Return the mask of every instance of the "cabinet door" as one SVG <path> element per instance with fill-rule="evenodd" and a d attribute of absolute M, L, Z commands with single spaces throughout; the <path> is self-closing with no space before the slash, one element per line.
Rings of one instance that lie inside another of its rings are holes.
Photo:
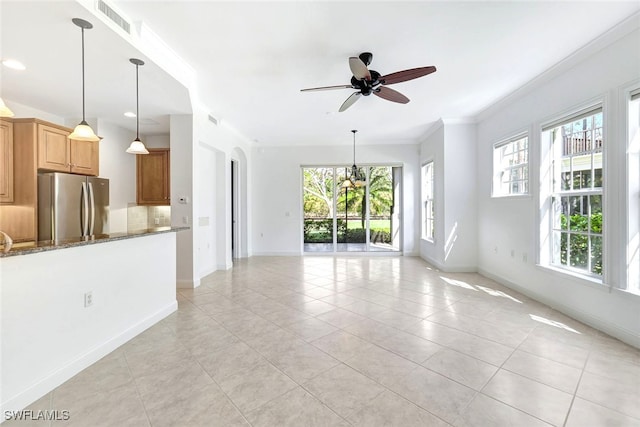
<path fill-rule="evenodd" d="M 149 155 L 137 155 L 137 203 L 141 205 L 170 205 L 169 149 L 149 149 Z"/>
<path fill-rule="evenodd" d="M 69 172 L 70 170 L 68 137 L 69 133 L 63 130 L 40 124 L 38 126 L 38 168 L 54 171 Z"/>
<path fill-rule="evenodd" d="M 70 172 L 84 175 L 98 176 L 99 170 L 99 142 L 95 141 L 79 141 L 71 139 L 69 140 L 70 160 Z"/>
<path fill-rule="evenodd" d="M 12 203 L 14 200 L 14 168 L 13 147 L 14 143 L 13 136 L 13 123 L 5 121 L 0 121 L 0 203 Z"/>

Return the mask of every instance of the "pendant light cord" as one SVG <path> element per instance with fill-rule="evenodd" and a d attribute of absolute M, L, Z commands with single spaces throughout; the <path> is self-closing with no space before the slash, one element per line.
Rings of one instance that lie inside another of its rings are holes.
<path fill-rule="evenodd" d="M 82 121 L 85 122 L 85 68 L 85 57 L 84 49 L 85 51 L 84 40 L 84 28 L 81 27 L 82 51 L 82 112 L 83 116 Z"/>
<path fill-rule="evenodd" d="M 140 140 L 139 139 L 139 78 L 138 73 L 139 67 L 136 63 L 136 126 L 137 124 L 136 131 L 136 139 Z"/>
<path fill-rule="evenodd" d="M 353 134 L 353 151 L 354 167 L 356 163 L 355 158 L 355 138 L 357 130 L 353 130 L 351 131 Z"/>

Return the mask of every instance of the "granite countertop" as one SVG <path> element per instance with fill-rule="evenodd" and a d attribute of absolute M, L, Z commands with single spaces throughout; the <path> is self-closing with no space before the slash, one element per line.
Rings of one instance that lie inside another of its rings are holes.
<path fill-rule="evenodd" d="M 161 227 L 138 230 L 130 232 L 113 233 L 97 235 L 90 238 L 79 238 L 60 241 L 44 241 L 25 243 L 14 243 L 13 247 L 7 252 L 0 250 L 0 258 L 20 255 L 24 255 L 79 246 L 89 245 L 109 242 L 111 241 L 142 237 L 155 234 L 187 230 L 191 227 L 181 226 L 183 227 Z"/>

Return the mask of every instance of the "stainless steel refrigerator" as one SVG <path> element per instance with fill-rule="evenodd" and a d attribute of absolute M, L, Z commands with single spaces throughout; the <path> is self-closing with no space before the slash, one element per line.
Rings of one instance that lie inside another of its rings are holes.
<path fill-rule="evenodd" d="M 40 173 L 38 177 L 38 240 L 47 240 L 60 241 L 69 239 L 80 238 L 90 239 L 98 235 L 109 233 L 109 179 L 63 173 Z"/>

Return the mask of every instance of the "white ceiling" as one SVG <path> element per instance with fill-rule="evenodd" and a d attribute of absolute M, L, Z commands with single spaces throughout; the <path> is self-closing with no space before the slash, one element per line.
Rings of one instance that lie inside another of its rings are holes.
<path fill-rule="evenodd" d="M 143 1 L 115 0 L 107 1 L 133 23 L 144 22 L 196 71 L 199 99 L 214 116 L 261 145 L 331 144 L 351 142 L 350 129 L 359 129 L 359 143 L 415 143 L 438 118 L 470 118 L 550 68 L 640 9 L 639 1 L 578 2 L 431 2 L 319 1 L 285 2 Z M 140 54 L 75 2 L 1 2 L 0 7 L 2 29 L 1 56 L 18 58 L 29 66 L 27 73 L 2 69 L 2 97 L 71 118 L 80 115 L 80 69 L 79 54 L 80 30 L 69 21 L 76 16 L 90 20 L 96 27 L 85 34 L 87 50 L 87 115 L 102 117 L 130 127 L 135 124 L 122 118 L 123 111 L 135 108 L 135 68 L 127 59 Z M 435 74 L 391 86 L 411 99 L 409 105 L 396 104 L 373 96 L 363 99 L 341 114 L 336 111 L 353 90 L 300 93 L 302 88 L 350 83 L 349 57 L 369 50 L 374 56 L 371 68 L 385 74 L 409 68 L 434 65 L 439 69 Z M 141 70 L 141 117 L 162 120 L 163 115 L 190 112 L 187 91 L 150 61 Z M 157 133 L 153 127 L 143 127 L 143 133 Z"/>

